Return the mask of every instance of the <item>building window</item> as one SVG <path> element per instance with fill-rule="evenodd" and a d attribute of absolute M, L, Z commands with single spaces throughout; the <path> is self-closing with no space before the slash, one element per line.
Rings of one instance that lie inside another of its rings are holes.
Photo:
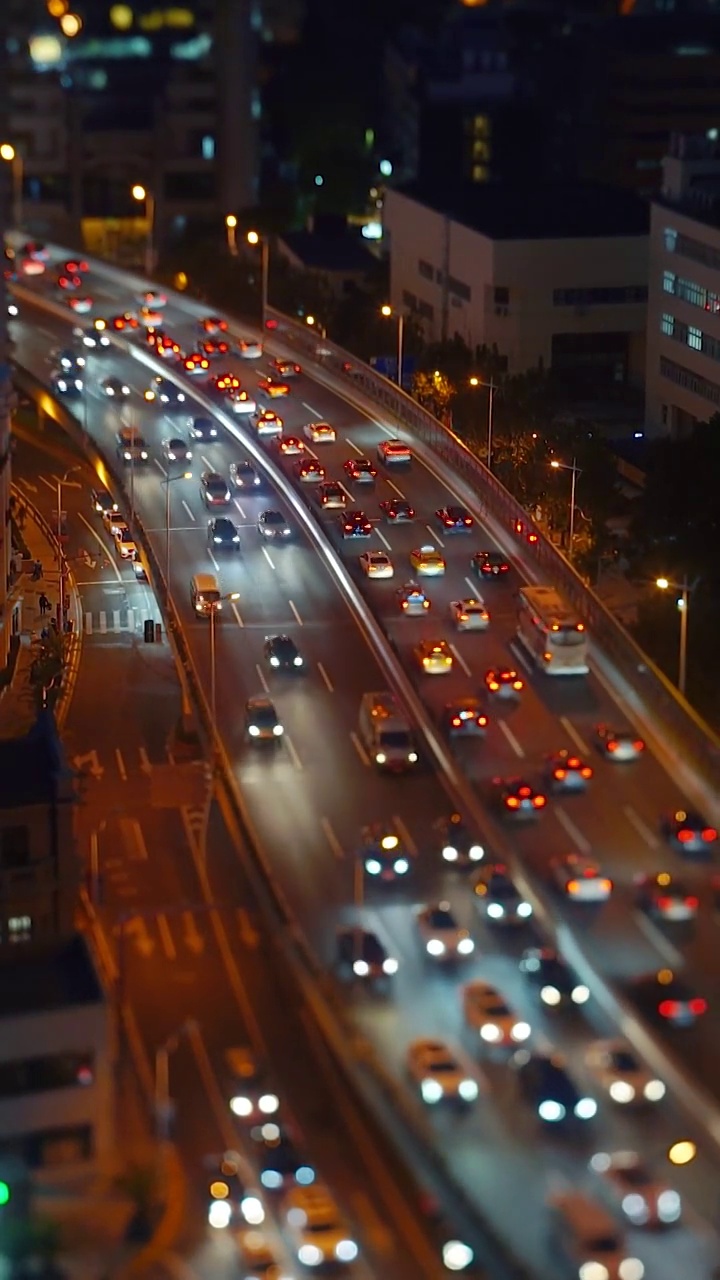
<path fill-rule="evenodd" d="M 676 283 L 676 295 L 692 305 L 704 308 L 706 303 L 707 291 L 702 287 L 694 282 L 682 279 L 678 279 Z"/>
<path fill-rule="evenodd" d="M 468 285 L 449 276 L 447 283 L 448 292 L 467 302 L 471 301 L 471 290 Z"/>
<path fill-rule="evenodd" d="M 675 294 L 675 285 L 676 277 L 674 273 L 667 270 L 663 272 L 663 290 L 670 294 Z"/>
<path fill-rule="evenodd" d="M 490 149 L 488 141 L 484 140 L 476 140 L 473 142 L 472 153 L 474 161 L 488 161 L 490 157 Z"/>
<path fill-rule="evenodd" d="M 621 286 L 613 287 L 575 288 L 557 289 L 553 291 L 553 305 L 558 306 L 588 306 L 630 304 L 644 303 L 647 299 L 647 288 L 643 286 Z"/>
<path fill-rule="evenodd" d="M 489 117 L 485 115 L 477 115 L 473 118 L 472 131 L 475 138 L 489 138 L 491 130 Z"/>
<path fill-rule="evenodd" d="M 702 350 L 703 343 L 702 340 L 703 336 L 701 330 L 695 327 L 691 326 L 688 328 L 687 341 L 688 346 L 695 350 Z"/>
<path fill-rule="evenodd" d="M 31 917 L 26 915 L 21 916 L 7 918 L 6 935 L 8 943 L 22 943 L 30 941 L 32 938 L 33 926 Z"/>
<path fill-rule="evenodd" d="M 201 152 L 203 159 L 209 161 L 215 159 L 215 138 L 211 135 L 203 135 L 201 143 Z"/>
<path fill-rule="evenodd" d="M 475 164 L 472 167 L 472 181 L 478 183 L 487 181 L 488 177 L 488 169 L 487 165 Z"/>
<path fill-rule="evenodd" d="M 434 309 L 432 305 L 422 300 L 418 300 L 418 314 L 423 318 L 432 321 L 434 317 Z"/>
<path fill-rule="evenodd" d="M 671 228 L 665 228 L 663 233 L 666 252 L 675 252 L 678 238 L 678 234 L 676 230 Z"/>
<path fill-rule="evenodd" d="M 10 826 L 0 829 L 0 869 L 8 870 L 25 866 L 30 862 L 29 833 L 28 826 Z"/>
<path fill-rule="evenodd" d="M 74 1087 L 86 1087 L 94 1082 L 94 1056 L 84 1052 L 79 1054 L 69 1053 L 0 1063 L 0 1098 L 8 1098 Z"/>
<path fill-rule="evenodd" d="M 418 272 L 423 278 L 429 281 L 433 281 L 434 273 L 433 266 L 429 263 L 421 259 L 418 263 Z"/>
<path fill-rule="evenodd" d="M 406 290 L 404 290 L 402 294 L 402 300 L 404 307 L 408 308 L 409 310 L 416 311 L 418 306 L 417 297 L 412 293 Z"/>
<path fill-rule="evenodd" d="M 674 335 L 675 319 L 673 315 L 665 312 L 662 316 L 661 325 L 662 333 L 671 337 Z"/>
<path fill-rule="evenodd" d="M 700 263 L 714 270 L 720 270 L 720 250 L 694 238 L 676 233 L 676 241 L 674 247 L 675 252 L 689 259 Z"/>
<path fill-rule="evenodd" d="M 494 291 L 494 303 L 498 306 L 505 306 L 509 305 L 510 299 L 508 287 L 495 286 Z"/>
<path fill-rule="evenodd" d="M 668 359 L 661 357 L 660 364 L 660 370 L 661 376 L 701 397 L 716 406 L 720 406 L 720 384 L 715 383 Z"/>

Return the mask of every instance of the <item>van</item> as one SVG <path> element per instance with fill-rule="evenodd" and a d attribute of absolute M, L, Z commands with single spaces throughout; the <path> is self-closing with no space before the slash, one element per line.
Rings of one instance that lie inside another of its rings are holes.
<path fill-rule="evenodd" d="M 222 606 L 221 595 L 217 579 L 214 574 L 204 573 L 198 573 L 192 577 L 190 587 L 190 596 L 193 609 L 199 615 L 208 616 L 215 611 L 220 610 Z"/>
<path fill-rule="evenodd" d="M 622 1231 L 603 1206 L 587 1195 L 570 1189 L 557 1192 L 550 1197 L 550 1204 L 553 1214 L 553 1233 L 562 1252 L 572 1267 L 574 1275 L 601 1275 L 608 1280 L 642 1280 L 644 1273 L 643 1263 L 639 1259 L 629 1256 Z"/>
<path fill-rule="evenodd" d="M 361 741 L 371 759 L 380 769 L 398 772 L 406 771 L 418 763 L 418 753 L 411 724 L 407 715 L 393 694 L 387 691 L 363 694 L 359 716 L 359 732 Z"/>

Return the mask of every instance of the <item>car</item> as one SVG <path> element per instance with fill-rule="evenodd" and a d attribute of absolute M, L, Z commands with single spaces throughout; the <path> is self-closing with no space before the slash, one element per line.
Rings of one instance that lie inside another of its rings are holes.
<path fill-rule="evenodd" d="M 327 481 L 320 485 L 317 491 L 316 499 L 321 509 L 326 510 L 345 510 L 348 502 L 348 496 L 341 484 L 335 481 Z"/>
<path fill-rule="evenodd" d="M 167 297 L 163 293 L 153 290 L 148 290 L 140 294 L 137 300 L 142 306 L 157 310 L 161 310 L 165 308 L 167 304 Z"/>
<path fill-rule="evenodd" d="M 306 458 L 297 461 L 294 466 L 294 472 L 297 479 L 304 484 L 322 484 L 326 477 L 326 472 L 324 467 L 314 458 Z"/>
<path fill-rule="evenodd" d="M 179 344 L 174 340 L 165 336 L 160 339 L 155 345 L 155 350 L 158 357 L 166 361 L 182 359 L 182 350 Z M 148 330 L 148 334 L 152 331 Z"/>
<path fill-rule="evenodd" d="M 62 372 L 76 374 L 80 371 L 84 370 L 86 365 L 86 359 L 84 355 L 71 349 L 54 349 L 50 354 L 50 358 L 54 361 L 58 369 Z"/>
<path fill-rule="evenodd" d="M 284 727 L 279 718 L 273 702 L 266 694 L 259 694 L 248 699 L 245 705 L 245 726 L 247 735 L 253 742 L 278 742 L 284 733 Z"/>
<path fill-rule="evenodd" d="M 596 730 L 596 736 L 599 748 L 606 758 L 615 763 L 633 762 L 641 756 L 645 749 L 645 741 L 630 729 L 616 730 L 605 724 L 599 724 Z"/>
<path fill-rule="evenodd" d="M 102 327 L 93 326 L 85 327 L 76 326 L 72 329 L 73 337 L 80 341 L 83 346 L 98 353 L 105 351 L 111 346 L 111 339 L 105 331 L 104 322 L 101 322 Z"/>
<path fill-rule="evenodd" d="M 200 495 L 206 507 L 227 506 L 231 501 L 231 494 L 226 480 L 220 473 L 208 470 L 203 472 L 200 478 Z"/>
<path fill-rule="evenodd" d="M 443 675 L 452 673 L 453 665 L 453 654 L 447 642 L 441 639 L 435 640 L 430 639 L 423 641 L 414 648 L 414 657 L 425 675 Z"/>
<path fill-rule="evenodd" d="M 395 524 L 411 522 L 415 520 L 416 516 L 416 511 L 408 501 L 396 499 L 391 499 L 380 502 L 379 506 L 385 520 L 390 524 Z"/>
<path fill-rule="evenodd" d="M 244 1046 L 230 1048 L 225 1051 L 224 1058 L 226 1073 L 229 1078 L 231 1094 L 228 1106 L 235 1117 L 249 1124 L 261 1123 L 277 1117 L 280 1107 L 280 1100 L 274 1088 L 269 1084 L 266 1070 L 252 1051 Z"/>
<path fill-rule="evenodd" d="M 685 856 L 693 856 L 703 858 L 712 858 L 718 842 L 718 832 L 699 812 L 682 809 L 678 809 L 666 816 L 662 821 L 661 828 L 664 837 L 676 851 Z"/>
<path fill-rule="evenodd" d="M 388 467 L 410 466 L 412 458 L 410 447 L 397 438 L 390 438 L 380 442 L 377 447 L 377 456 L 379 461 Z"/>
<path fill-rule="evenodd" d="M 516 925 L 527 924 L 533 913 L 532 904 L 523 898 L 511 878 L 505 865 L 501 863 L 489 863 L 480 869 L 473 882 L 472 886 L 476 907 L 489 923 L 501 925 Z"/>
<path fill-rule="evenodd" d="M 132 568 L 136 581 L 143 582 L 148 582 L 148 574 L 145 566 L 140 559 L 136 557 L 132 562 Z"/>
<path fill-rule="evenodd" d="M 538 1116 L 544 1123 L 555 1124 L 574 1119 L 584 1122 L 593 1119 L 597 1113 L 597 1102 L 591 1097 L 582 1094 L 568 1073 L 564 1061 L 559 1055 L 520 1050 L 514 1055 L 513 1064 L 521 1090 L 536 1109 Z"/>
<path fill-rule="evenodd" d="M 434 960 L 450 961 L 466 958 L 474 953 L 475 945 L 467 929 L 460 926 L 452 910 L 449 902 L 444 901 L 423 906 L 417 910 L 416 917 L 419 934 L 425 953 Z"/>
<path fill-rule="evenodd" d="M 361 853 L 365 874 L 373 880 L 389 883 L 403 879 L 411 870 L 411 857 L 404 847 L 400 836 L 394 831 L 379 824 L 373 824 L 363 829 L 362 836 Z"/>
<path fill-rule="evenodd" d="M 641 874 L 635 878 L 636 902 L 639 908 L 663 922 L 676 923 L 686 923 L 696 920 L 699 907 L 699 899 L 696 893 L 690 892 L 685 884 L 666 871 L 654 874 Z"/>
<path fill-rule="evenodd" d="M 490 615 L 482 600 L 475 598 L 468 597 L 461 600 L 453 601 L 450 605 L 450 614 L 458 631 L 478 630 L 483 631 L 489 627 L 490 621 Z"/>
<path fill-rule="evenodd" d="M 206 376 L 210 366 L 210 362 L 207 356 L 202 353 L 197 351 L 193 351 L 183 357 L 180 363 L 181 371 L 188 376 Z"/>
<path fill-rule="evenodd" d="M 290 394 L 290 388 L 287 382 L 276 379 L 271 376 L 258 379 L 258 389 L 266 396 L 270 398 L 275 398 L 284 397 Z"/>
<path fill-rule="evenodd" d="M 480 1090 L 475 1068 L 470 1059 L 458 1050 L 453 1049 L 443 1040 L 427 1038 L 415 1040 L 407 1047 L 406 1062 L 408 1073 L 419 1088 L 422 1099 L 426 1104 L 433 1105 L 445 1101 L 469 1104 L 477 1100 Z"/>
<path fill-rule="evenodd" d="M 440 551 L 433 545 L 425 545 L 410 552 L 410 566 L 419 574 L 425 576 L 440 576 L 445 574 L 446 568 L 446 562 Z"/>
<path fill-rule="evenodd" d="M 589 858 L 575 853 L 571 853 L 551 859 L 550 871 L 556 887 L 569 901 L 580 903 L 594 904 L 607 902 L 610 898 L 614 888 L 612 880 L 602 872 L 597 864 Z"/>
<path fill-rule="evenodd" d="M 535 819 L 547 805 L 547 797 L 524 779 L 519 777 L 505 778 L 498 776 L 492 778 L 489 784 L 490 797 L 504 815 L 518 820 Z"/>
<path fill-rule="evenodd" d="M 143 326 L 149 327 L 156 326 L 162 323 L 162 313 L 159 309 L 146 306 L 141 306 L 138 311 L 138 319 Z"/>
<path fill-rule="evenodd" d="M 65 262 L 61 268 L 64 273 L 71 275 L 81 275 L 89 271 L 89 265 L 86 259 L 72 259 Z"/>
<path fill-rule="evenodd" d="M 361 570 L 368 578 L 377 579 L 388 579 L 394 577 L 394 567 L 390 558 L 385 552 L 371 551 L 360 554 L 359 561 Z"/>
<path fill-rule="evenodd" d="M 284 1203 L 285 1219 L 288 1233 L 293 1242 L 298 1260 L 304 1267 L 317 1267 L 338 1263 L 347 1264 L 354 1262 L 358 1255 L 358 1247 L 329 1192 L 325 1186 L 317 1182 L 309 1186 L 298 1186 L 289 1192 Z"/>
<path fill-rule="evenodd" d="M 224 333 L 228 331 L 228 322 L 220 317 L 214 316 L 203 317 L 199 322 L 199 328 L 202 333 L 214 336 L 220 333 Z"/>
<path fill-rule="evenodd" d="M 259 513 L 257 524 L 258 531 L 261 537 L 269 540 L 288 541 L 291 536 L 291 528 L 285 517 L 279 512 L 275 510 L 266 510 Z"/>
<path fill-rule="evenodd" d="M 334 427 L 326 422 L 311 422 L 303 426 L 303 433 L 313 444 L 329 444 L 336 442 L 336 431 Z"/>
<path fill-rule="evenodd" d="M 232 390 L 240 390 L 242 386 L 241 380 L 232 372 L 225 371 L 211 376 L 208 380 L 207 387 L 209 392 L 221 396 Z"/>
<path fill-rule="evenodd" d="M 256 409 L 254 416 L 254 422 L 258 435 L 262 437 L 271 436 L 278 436 L 282 434 L 283 428 L 283 421 L 272 409 L 260 410 Z"/>
<path fill-rule="evenodd" d="M 43 242 L 29 241 L 23 245 L 19 251 L 20 255 L 41 263 L 49 263 L 51 258 L 50 249 Z M 6 256 L 10 251 L 6 250 Z"/>
<path fill-rule="evenodd" d="M 485 852 L 483 845 L 471 831 L 459 813 L 453 813 L 449 817 L 439 819 L 434 825 L 434 830 L 437 834 L 442 859 L 446 863 L 459 869 L 465 869 L 476 866 L 483 860 Z"/>
<path fill-rule="evenodd" d="M 656 1228 L 674 1225 L 681 1220 L 683 1207 L 680 1194 L 667 1183 L 648 1170 L 637 1153 L 630 1151 L 619 1151 L 614 1153 L 598 1152 L 590 1159 L 590 1169 L 602 1178 L 606 1193 L 632 1226 Z"/>
<path fill-rule="evenodd" d="M 206 417 L 194 417 L 190 429 L 190 433 L 193 439 L 205 443 L 210 443 L 218 439 L 218 429 L 212 418 Z"/>
<path fill-rule="evenodd" d="M 217 551 L 222 550 L 240 551 L 240 534 L 234 523 L 228 517 L 217 517 L 208 523 L 208 540 L 212 548 Z"/>
<path fill-rule="evenodd" d="M 593 768 L 579 756 L 566 749 L 562 749 L 550 755 L 547 760 L 546 767 L 546 774 L 549 786 L 556 793 L 575 793 L 585 791 L 593 775 Z"/>
<path fill-rule="evenodd" d="M 139 322 L 136 316 L 129 312 L 125 312 L 114 316 L 110 319 L 109 324 L 112 329 L 119 332 L 136 330 L 140 327 Z"/>
<path fill-rule="evenodd" d="M 515 669 L 505 668 L 491 668 L 486 671 L 484 678 L 485 688 L 496 698 L 512 700 L 517 700 L 524 687 L 524 681 Z"/>
<path fill-rule="evenodd" d="M 282 1264 L 278 1247 L 256 1224 L 253 1216 L 250 1226 L 243 1227 L 235 1233 L 235 1241 L 239 1252 L 240 1272 L 243 1280 L 283 1280 L 284 1273 L 287 1280 L 286 1269 Z"/>
<path fill-rule="evenodd" d="M 134 539 L 129 529 L 125 528 L 117 531 L 114 536 L 115 546 L 122 559 L 133 560 L 137 554 L 137 547 Z"/>
<path fill-rule="evenodd" d="M 224 407 L 236 416 L 253 415 L 257 414 L 257 402 L 247 391 L 241 388 L 228 388 L 223 397 L 223 401 Z"/>
<path fill-rule="evenodd" d="M 351 458 L 345 461 L 343 468 L 350 482 L 360 484 L 374 484 L 377 476 L 377 470 L 373 465 L 370 459 L 361 456 L 359 457 Z"/>
<path fill-rule="evenodd" d="M 397 959 L 389 955 L 376 933 L 357 925 L 344 927 L 337 932 L 337 962 L 341 969 L 346 969 L 357 977 L 377 980 L 396 974 L 399 968 Z"/>
<path fill-rule="evenodd" d="M 692 981 L 679 979 L 671 969 L 663 968 L 656 972 L 644 975 L 630 984 L 629 989 L 633 997 L 643 1011 L 652 1018 L 679 1028 L 686 1028 L 694 1025 L 708 1011 L 708 1002 L 698 991 Z"/>
<path fill-rule="evenodd" d="M 237 345 L 237 352 L 241 359 L 257 359 L 262 357 L 263 351 L 263 347 L 261 343 L 255 340 L 249 339 L 239 339 Z"/>
<path fill-rule="evenodd" d="M 275 442 L 275 446 L 280 454 L 287 457 L 296 456 L 307 456 L 307 450 L 304 442 L 296 436 L 290 435 L 281 435 L 276 437 Z"/>
<path fill-rule="evenodd" d="M 586 984 L 580 982 L 561 955 L 551 947 L 535 946 L 526 949 L 522 955 L 519 966 L 520 970 L 537 990 L 543 1004 L 552 1009 L 559 1008 L 570 1004 L 580 1006 L 586 1004 L 590 997 L 590 991 Z"/>
<path fill-rule="evenodd" d="M 130 394 L 130 387 L 119 378 L 111 376 L 101 380 L 100 387 L 103 393 L 109 398 L 127 398 Z"/>
<path fill-rule="evenodd" d="M 113 540 L 117 539 L 123 533 L 129 534 L 130 530 L 126 519 L 122 516 L 118 514 L 110 517 L 107 522 L 109 531 Z"/>
<path fill-rule="evenodd" d="M 284 1190 L 295 1184 L 303 1186 L 311 1185 L 315 1180 L 315 1171 L 309 1163 L 298 1151 L 296 1144 L 286 1127 L 271 1121 L 253 1128 L 250 1135 L 255 1144 L 253 1152 L 253 1163 L 259 1168 L 261 1185 L 265 1190 L 272 1191 Z M 281 1276 L 276 1276 L 276 1280 L 281 1280 Z"/>
<path fill-rule="evenodd" d="M 143 437 L 134 426 L 124 426 L 119 429 L 116 437 L 118 453 L 124 463 L 146 463 L 149 459 L 149 452 L 145 441 Z"/>
<path fill-rule="evenodd" d="M 273 669 L 298 672 L 303 669 L 304 664 L 303 659 L 293 639 L 283 633 L 265 637 L 263 650 L 266 661 Z"/>
<path fill-rule="evenodd" d="M 586 1051 L 585 1064 L 587 1069 L 613 1102 L 622 1105 L 657 1103 L 665 1097 L 666 1086 L 654 1073 L 638 1060 L 629 1043 L 621 1038 L 594 1041 Z"/>
<path fill-rule="evenodd" d="M 82 278 L 78 273 L 69 273 L 62 271 L 58 276 L 56 281 L 57 285 L 61 290 L 69 292 L 81 288 L 83 283 Z"/>
<path fill-rule="evenodd" d="M 199 343 L 198 350 L 209 360 L 213 360 L 219 357 L 227 357 L 231 352 L 230 344 L 226 339 L 210 338 Z"/>
<path fill-rule="evenodd" d="M 451 505 L 438 508 L 435 513 L 436 519 L 445 533 L 460 532 L 471 532 L 474 526 L 474 519 L 466 508 L 458 505 Z"/>
<path fill-rule="evenodd" d="M 67 299 L 67 304 L 74 313 L 80 315 L 85 315 L 90 313 L 94 304 L 92 296 L 72 296 Z"/>
<path fill-rule="evenodd" d="M 453 700 L 445 705 L 442 710 L 440 716 L 441 725 L 450 738 L 465 737 L 486 737 L 489 721 L 488 716 L 483 705 L 478 699 L 470 695 Z"/>
<path fill-rule="evenodd" d="M 293 378 L 302 374 L 302 369 L 300 365 L 292 361 L 277 357 L 271 360 L 272 377 L 277 376 L 281 379 Z"/>
<path fill-rule="evenodd" d="M 119 513 L 119 505 L 107 490 L 98 488 L 91 491 L 91 503 L 92 509 L 106 520 Z"/>
<path fill-rule="evenodd" d="M 483 980 L 473 980 L 462 987 L 462 1003 L 465 1022 L 473 1031 L 477 1031 L 480 1039 L 484 1044 L 495 1047 L 517 1045 L 527 1041 L 531 1033 L 531 1027 L 527 1021 L 519 1017 L 511 1008 L 495 986 Z"/>
<path fill-rule="evenodd" d="M 150 403 L 159 403 L 168 408 L 184 403 L 186 398 L 184 392 L 180 390 L 171 382 L 159 375 L 154 378 L 144 394 L 144 399 Z"/>
<path fill-rule="evenodd" d="M 400 609 L 408 616 L 422 616 L 431 609 L 431 603 L 421 586 L 417 583 L 412 581 L 404 584 L 397 590 L 396 595 Z"/>
<path fill-rule="evenodd" d="M 83 378 L 77 373 L 67 372 L 63 370 L 54 370 L 51 375 L 51 382 L 55 391 L 65 396 L 74 397 L 82 393 L 84 386 Z"/>
<path fill-rule="evenodd" d="M 346 512 L 338 518 L 338 525 L 343 539 L 353 539 L 370 537 L 372 533 L 372 527 L 364 512 L 356 510 Z"/>
<path fill-rule="evenodd" d="M 238 489 L 257 489 L 261 487 L 262 480 L 254 465 L 248 461 L 240 460 L 231 463 L 229 469 L 230 480 L 233 486 Z"/>
<path fill-rule="evenodd" d="M 168 462 L 173 462 L 180 461 L 184 462 L 192 460 L 192 451 L 186 441 L 180 437 L 172 437 L 163 440 L 161 446 L 163 454 Z"/>

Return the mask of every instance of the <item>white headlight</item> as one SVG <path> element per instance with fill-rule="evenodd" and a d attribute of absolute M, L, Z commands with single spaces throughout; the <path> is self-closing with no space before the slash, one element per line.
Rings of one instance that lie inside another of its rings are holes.
<path fill-rule="evenodd" d="M 514 1042 L 521 1043 L 528 1039 L 531 1033 L 531 1029 L 528 1023 L 522 1021 L 513 1025 L 511 1032 L 511 1037 Z"/>
<path fill-rule="evenodd" d="M 449 846 L 445 846 L 442 851 L 442 855 L 443 859 L 449 862 L 456 862 L 459 856 L 458 851 L 455 847 Z"/>
<path fill-rule="evenodd" d="M 486 1023 L 480 1027 L 480 1036 L 486 1043 L 497 1043 L 502 1037 L 501 1029 L 495 1024 L 491 1023 Z"/>
<path fill-rule="evenodd" d="M 441 1100 L 443 1096 L 443 1090 L 441 1085 L 436 1080 L 430 1079 L 424 1079 L 421 1085 L 421 1092 L 423 1099 L 426 1103 L 433 1104 Z"/>
<path fill-rule="evenodd" d="M 590 990 L 585 984 L 580 984 L 573 988 L 571 995 L 572 1001 L 577 1004 L 583 1004 L 587 1002 L 590 996 Z"/>
<path fill-rule="evenodd" d="M 255 737 L 259 736 L 260 730 L 258 726 L 254 725 L 250 725 L 248 729 L 250 736 Z"/>
<path fill-rule="evenodd" d="M 585 1120 L 593 1118 L 597 1112 L 597 1104 L 594 1099 L 585 1097 L 578 1100 L 574 1108 L 574 1113 L 577 1118 Z"/>
<path fill-rule="evenodd" d="M 546 1122 L 552 1123 L 561 1121 L 566 1116 L 566 1109 L 562 1104 L 554 1100 L 548 1100 L 541 1101 L 538 1107 L 538 1114 L 541 1119 Z"/>
<path fill-rule="evenodd" d="M 644 1088 L 643 1093 L 646 1100 L 652 1102 L 660 1101 L 665 1095 L 666 1091 L 666 1087 L 662 1081 L 654 1079 L 647 1082 Z"/>
<path fill-rule="evenodd" d="M 426 944 L 426 950 L 429 955 L 437 957 L 443 955 L 446 950 L 445 944 L 439 939 L 435 938 L 430 938 Z"/>
<path fill-rule="evenodd" d="M 612 1082 L 609 1088 L 609 1094 L 611 1099 L 618 1104 L 628 1104 L 635 1100 L 636 1093 L 635 1089 L 628 1081 L 617 1080 Z"/>
<path fill-rule="evenodd" d="M 681 1198 L 678 1192 L 671 1189 L 667 1189 L 660 1193 L 657 1200 L 657 1211 L 660 1221 L 664 1223 L 670 1223 L 678 1221 L 681 1215 Z"/>
<path fill-rule="evenodd" d="M 220 545 L 222 542 L 222 538 L 218 537 L 219 536 L 214 536 L 213 540 L 215 545 Z M 275 662 L 276 664 L 276 659 Z"/>
<path fill-rule="evenodd" d="M 407 758 L 410 763 L 416 763 L 418 759 L 418 756 L 416 752 L 409 752 Z"/>
<path fill-rule="evenodd" d="M 579 1280 L 609 1280 L 609 1273 L 608 1269 L 604 1264 L 594 1261 L 583 1263 L 579 1270 Z"/>
<path fill-rule="evenodd" d="M 303 664 L 303 659 L 299 655 L 294 658 L 293 665 L 296 667 L 301 667 Z"/>
<path fill-rule="evenodd" d="M 466 956 L 473 953 L 475 945 L 473 939 L 468 937 L 464 937 L 459 940 L 457 947 L 457 950 L 460 955 Z"/>
<path fill-rule="evenodd" d="M 262 1224 L 265 1219 L 265 1214 L 263 1206 L 259 1198 L 252 1196 L 248 1196 L 243 1199 L 240 1204 L 240 1210 L 243 1217 L 248 1224 L 254 1226 Z"/>
<path fill-rule="evenodd" d="M 114 396 L 115 392 L 114 393 L 114 388 L 108 386 L 107 388 L 106 386 L 106 394 L 109 396 Z"/>
<path fill-rule="evenodd" d="M 382 869 L 381 863 L 376 859 L 370 859 L 365 860 L 365 869 L 369 875 L 378 875 L 381 873 Z"/>
<path fill-rule="evenodd" d="M 304 1266 L 318 1266 L 323 1260 L 323 1256 L 322 1252 L 316 1245 L 310 1244 L 302 1244 L 298 1250 L 298 1259 Z"/>
<path fill-rule="evenodd" d="M 636 1225 L 645 1225 L 649 1219 L 649 1209 L 645 1199 L 640 1193 L 631 1193 L 623 1197 L 622 1202 L 622 1209 L 626 1216 Z"/>
<path fill-rule="evenodd" d="M 121 390 L 122 390 L 122 394 L 126 396 L 130 394 L 130 389 L 128 385 L 123 384 Z"/>
<path fill-rule="evenodd" d="M 278 1171 L 272 1170 L 264 1170 L 261 1174 L 260 1179 L 262 1184 L 266 1189 L 275 1190 L 279 1189 L 282 1185 L 283 1180 L 281 1175 Z"/>
<path fill-rule="evenodd" d="M 279 1105 L 279 1100 L 276 1094 L 269 1093 L 260 1096 L 258 1103 L 258 1108 L 263 1115 L 271 1115 L 278 1111 Z"/>
<path fill-rule="evenodd" d="M 142 450 L 140 454 L 141 460 L 142 460 L 144 461 L 148 459 L 148 455 L 147 451 L 143 450 Z"/>
<path fill-rule="evenodd" d="M 273 726 L 273 735 L 278 737 L 283 735 L 284 731 L 284 727 L 278 723 Z"/>
<path fill-rule="evenodd" d="M 392 957 L 388 957 L 383 964 L 383 970 L 386 975 L 394 975 L 398 970 L 398 961 Z"/>
<path fill-rule="evenodd" d="M 208 1222 L 210 1227 L 217 1229 L 222 1229 L 227 1227 L 231 1221 L 232 1213 L 231 1206 L 226 1200 L 221 1201 L 213 1201 L 209 1207 L 208 1214 Z"/>
<path fill-rule="evenodd" d="M 492 902 L 487 905 L 487 914 L 492 919 L 499 919 L 503 917 L 505 913 L 504 907 L 500 903 Z"/>
<path fill-rule="evenodd" d="M 553 986 L 547 985 L 541 988 L 540 995 L 542 1001 L 549 1006 L 555 1007 L 561 1003 L 561 994 L 557 988 Z"/>
<path fill-rule="evenodd" d="M 245 1118 L 252 1114 L 253 1106 L 249 1098 L 241 1096 L 236 1096 L 231 1099 L 230 1104 L 231 1111 L 237 1116 Z"/>
<path fill-rule="evenodd" d="M 394 870 L 397 875 L 405 875 L 409 870 L 409 862 L 404 858 L 400 858 L 395 860 L 393 867 Z"/>
<path fill-rule="evenodd" d="M 364 977 L 369 976 L 370 968 L 367 962 L 362 959 L 354 961 L 353 967 L 353 971 L 357 976 Z"/>
<path fill-rule="evenodd" d="M 473 1262 L 474 1256 L 472 1249 L 461 1241 L 450 1241 L 443 1246 L 442 1255 L 444 1264 L 448 1271 L 456 1272 L 464 1270 Z"/>
<path fill-rule="evenodd" d="M 645 1273 L 645 1268 L 643 1263 L 639 1258 L 630 1257 L 622 1260 L 619 1265 L 618 1270 L 619 1280 L 643 1280 Z"/>
<path fill-rule="evenodd" d="M 345 1262 L 351 1262 L 357 1258 L 358 1254 L 358 1248 L 353 1240 L 345 1239 L 338 1242 L 335 1248 L 335 1255 L 338 1261 Z"/>
<path fill-rule="evenodd" d="M 376 763 L 381 765 L 386 763 L 386 755 L 381 752 L 376 754 L 375 759 Z"/>
<path fill-rule="evenodd" d="M 522 901 L 518 904 L 517 911 L 517 915 L 521 918 L 525 919 L 532 916 L 532 905 L 526 901 Z"/>
<path fill-rule="evenodd" d="M 474 1080 L 469 1078 L 460 1081 L 458 1088 L 458 1093 L 462 1100 L 468 1102 L 476 1100 L 479 1092 L 478 1083 Z"/>
<path fill-rule="evenodd" d="M 279 660 L 276 656 L 272 655 L 270 659 L 270 665 L 276 668 L 280 665 Z"/>
<path fill-rule="evenodd" d="M 481 861 L 484 857 L 484 847 L 479 845 L 472 845 L 469 850 L 468 856 L 471 861 Z"/>

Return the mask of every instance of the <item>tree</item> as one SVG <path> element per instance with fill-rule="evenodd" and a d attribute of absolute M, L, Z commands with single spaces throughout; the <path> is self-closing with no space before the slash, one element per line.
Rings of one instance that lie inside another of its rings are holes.
<path fill-rule="evenodd" d="M 413 375 L 412 384 L 412 393 L 421 405 L 441 419 L 446 418 L 449 407 L 454 395 L 454 387 L 445 374 L 436 368 L 431 372 L 418 371 Z"/>

